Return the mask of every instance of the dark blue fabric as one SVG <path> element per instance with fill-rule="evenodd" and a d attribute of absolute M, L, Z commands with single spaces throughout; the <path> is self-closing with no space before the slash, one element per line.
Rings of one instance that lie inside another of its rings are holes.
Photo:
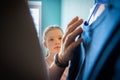
<path fill-rule="evenodd" d="M 120 66 L 119 68 L 120 60 L 120 52 L 119 48 L 120 42 L 120 36 L 119 38 L 120 32 L 120 4 L 120 0 L 111 0 L 109 5 L 103 13 L 94 23 L 89 26 L 85 26 L 83 27 L 84 31 L 82 35 L 84 41 L 83 42 L 80 46 L 77 47 L 80 47 L 75 49 L 75 53 L 71 61 L 70 66 L 69 74 L 68 75 L 67 80 L 95 80 L 97 79 L 102 80 L 106 80 L 111 79 L 116 80 L 120 78 L 119 76 Z M 77 57 L 77 58 L 75 57 L 76 55 Z"/>
<path fill-rule="evenodd" d="M 75 80 L 76 77 L 78 73 L 78 71 L 82 71 L 80 70 L 82 65 L 83 59 L 83 55 L 81 51 L 82 51 L 81 47 L 79 45 L 75 50 L 74 52 L 77 54 L 74 54 L 72 59 L 70 63 L 73 65 L 70 65 L 69 71 L 71 71 L 67 74 L 69 75 L 67 78 L 67 80 Z M 75 64 L 74 65 L 74 63 L 75 63 Z"/>
<path fill-rule="evenodd" d="M 105 3 L 103 4 L 109 3 L 110 0 L 95 0 L 95 3 Z"/>
<path fill-rule="evenodd" d="M 114 71 L 115 75 L 113 76 L 113 80 L 115 80 L 120 79 L 120 55 L 118 55 L 118 57 L 116 61 L 115 65 L 114 69 L 115 67 L 115 73 Z M 119 45 L 120 45 L 120 44 L 119 43 Z M 119 51 L 119 53 L 120 53 L 120 52 Z"/>

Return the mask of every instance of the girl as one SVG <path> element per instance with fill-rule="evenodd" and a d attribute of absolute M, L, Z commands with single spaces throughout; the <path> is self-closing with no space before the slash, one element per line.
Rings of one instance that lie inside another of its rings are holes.
<path fill-rule="evenodd" d="M 61 41 L 63 34 L 63 33 L 62 29 L 58 26 L 52 25 L 54 26 L 51 26 L 47 27 L 43 34 L 43 42 L 44 46 L 46 49 L 46 60 L 49 67 L 53 61 L 54 57 L 53 56 L 57 53 L 59 53 L 61 46 Z"/>
<path fill-rule="evenodd" d="M 51 26 L 50 26 L 45 29 L 43 36 L 43 40 L 44 46 L 46 49 L 47 54 L 46 55 L 46 61 L 49 67 L 50 67 L 50 66 L 54 60 L 54 55 L 58 53 L 59 53 L 61 46 L 61 40 L 63 35 L 63 31 L 59 26 L 55 25 Z M 68 69 L 69 68 L 67 68 L 64 73 L 61 79 L 62 80 L 66 80 L 66 76 Z"/>

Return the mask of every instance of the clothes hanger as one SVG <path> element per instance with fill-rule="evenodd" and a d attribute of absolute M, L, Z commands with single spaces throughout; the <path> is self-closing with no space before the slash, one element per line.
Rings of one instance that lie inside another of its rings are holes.
<path fill-rule="evenodd" d="M 88 26 L 90 21 L 92 17 L 93 16 L 94 16 L 98 9 L 100 5 L 101 4 L 97 3 L 93 6 L 93 10 L 91 14 L 88 18 L 89 19 L 85 21 L 84 24 L 86 26 Z"/>

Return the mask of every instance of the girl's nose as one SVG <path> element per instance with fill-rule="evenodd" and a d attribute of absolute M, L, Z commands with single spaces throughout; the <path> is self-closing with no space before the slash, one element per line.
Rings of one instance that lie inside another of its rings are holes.
<path fill-rule="evenodd" d="M 56 40 L 56 43 L 57 45 L 60 44 L 60 40 Z"/>

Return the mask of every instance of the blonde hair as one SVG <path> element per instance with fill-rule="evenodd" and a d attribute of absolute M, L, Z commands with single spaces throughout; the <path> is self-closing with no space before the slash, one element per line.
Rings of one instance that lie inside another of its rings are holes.
<path fill-rule="evenodd" d="M 63 32 L 63 30 L 59 27 L 61 26 L 56 25 L 53 25 L 49 26 L 44 30 L 43 35 L 43 42 L 47 41 L 46 40 L 46 36 L 48 32 L 54 29 L 58 29 L 61 30 L 62 34 Z M 49 55 L 49 53 L 47 49 L 46 51 L 46 57 L 50 56 Z"/>
<path fill-rule="evenodd" d="M 46 36 L 48 32 L 54 29 L 58 29 L 61 30 L 62 34 L 63 32 L 63 30 L 59 27 L 61 26 L 56 25 L 53 25 L 49 26 L 44 30 L 43 35 L 43 41 L 47 40 L 46 39 Z"/>

